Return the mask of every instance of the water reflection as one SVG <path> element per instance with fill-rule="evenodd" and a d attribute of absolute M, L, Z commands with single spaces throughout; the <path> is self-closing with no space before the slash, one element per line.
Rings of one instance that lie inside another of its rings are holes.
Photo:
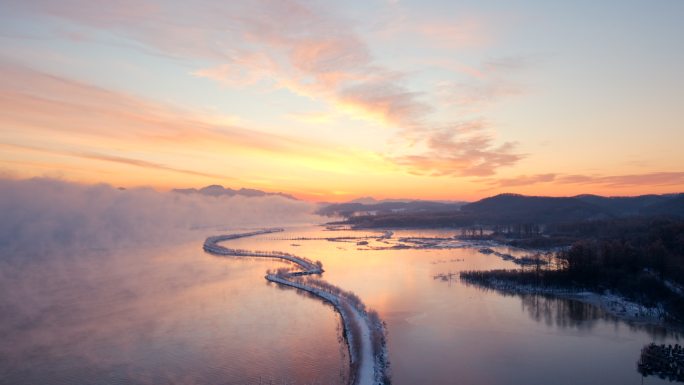
<path fill-rule="evenodd" d="M 574 329 L 580 331 L 589 331 L 598 325 L 611 324 L 615 327 L 626 327 L 630 330 L 645 332 L 655 339 L 673 338 L 678 340 L 684 335 L 680 328 L 648 323 L 640 323 L 623 320 L 606 312 L 599 307 L 576 300 L 543 294 L 515 293 L 461 281 L 461 283 L 469 287 L 474 287 L 485 292 L 492 291 L 504 297 L 516 297 L 520 299 L 522 310 L 533 320 L 551 327 L 555 327 L 563 329 Z"/>
<path fill-rule="evenodd" d="M 344 338 L 344 334 L 343 325 L 339 317 L 337 309 L 328 302 L 323 300 L 318 296 L 306 291 L 300 290 L 290 286 L 283 285 L 279 285 L 269 281 L 265 281 L 265 285 L 285 292 L 292 293 L 305 298 L 308 300 L 316 302 L 318 306 L 322 305 L 331 312 L 337 314 L 338 320 L 335 329 L 337 337 L 337 342 L 341 365 L 340 366 L 337 374 L 338 384 L 348 384 L 349 380 L 349 367 L 350 363 L 349 352 L 347 348 L 347 344 Z M 269 383 L 270 385 L 270 382 L 264 382 L 264 384 Z"/>
<path fill-rule="evenodd" d="M 578 301 L 560 299 L 546 296 L 524 294 L 520 296 L 522 307 L 532 319 L 538 322 L 543 322 L 547 325 L 563 328 L 572 328 L 580 330 L 589 330 L 593 328 L 598 321 L 617 321 L 596 307 L 585 304 Z"/>
<path fill-rule="evenodd" d="M 0 385 L 144 384 L 344 384 L 348 362 L 338 327 L 338 316 L 328 308 L 301 296 L 287 295 L 264 284 L 263 271 L 283 265 L 269 261 L 230 261 L 203 254 L 199 241 L 160 249 L 138 250 L 121 254 L 55 257 L 47 261 L 14 267 L 11 275 L 6 269 L 0 280 L 0 367 Z"/>
<path fill-rule="evenodd" d="M 201 253 L 202 236 L 196 242 L 167 250 L 137 251 L 115 258 L 99 258 L 87 263 L 64 263 L 18 274 L 5 274 L 0 281 L 0 371 L 0 385 L 100 384 L 344 384 L 348 363 L 337 314 L 320 300 L 313 301 L 299 291 L 269 284 L 262 278 L 266 269 L 281 267 L 282 263 L 259 260 L 226 260 Z M 235 240 L 236 248 L 288 251 L 324 262 L 327 281 L 355 292 L 388 323 L 388 341 L 395 385 L 501 384 L 554 385 L 598 384 L 607 385 L 640 384 L 642 379 L 635 369 L 641 347 L 651 342 L 674 344 L 681 336 L 658 327 L 627 324 L 591 306 L 576 301 L 533 295 L 514 295 L 432 278 L 441 273 L 516 267 L 511 263 L 468 248 L 421 250 L 358 250 L 358 245 L 320 240 L 304 241 L 257 239 Z M 314 226 L 286 230 L 297 237 L 329 237 L 337 234 Z M 448 237 L 453 231 L 395 231 L 395 237 Z M 643 383 L 664 384 L 668 381 L 649 376 Z M 341 232 L 362 237 L 368 233 Z"/>

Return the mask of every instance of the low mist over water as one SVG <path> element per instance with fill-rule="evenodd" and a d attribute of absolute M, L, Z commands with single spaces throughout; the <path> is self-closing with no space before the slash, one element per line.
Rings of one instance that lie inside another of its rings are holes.
<path fill-rule="evenodd" d="M 321 306 L 303 306 L 299 296 L 289 302 L 262 281 L 263 272 L 274 264 L 227 261 L 208 256 L 200 249 L 204 237 L 219 228 L 226 230 L 307 221 L 312 219 L 310 204 L 277 196 L 255 197 L 219 197 L 158 192 L 147 189 L 121 190 L 105 185 L 89 186 L 48 179 L 28 180 L 0 180 L 0 210 L 4 217 L 0 224 L 0 335 L 5 342 L 0 348 L 0 384 L 39 384 L 188 383 L 216 383 L 218 379 L 235 383 L 257 383 L 261 380 L 334 383 L 345 375 L 346 362 L 338 341 L 339 323 L 334 314 Z M 319 330 L 318 339 L 328 342 L 315 346 L 307 345 L 307 331 Z M 293 370 L 288 363 L 297 358 L 299 367 Z M 315 357 L 327 358 L 330 363 L 315 361 Z M 268 336 L 261 330 L 278 330 Z M 292 327 L 291 322 L 297 322 L 304 327 Z M 284 350 L 291 359 L 282 360 Z"/>
<path fill-rule="evenodd" d="M 265 380 L 301 383 L 342 384 L 347 365 L 340 339 L 339 322 L 335 313 L 319 302 L 279 290 L 263 281 L 263 272 L 280 264 L 260 261 L 227 261 L 204 254 L 199 241 L 155 248 L 122 250 L 116 253 L 94 255 L 86 260 L 63 259 L 58 267 L 51 264 L 37 264 L 22 270 L 10 288 L 4 280 L 1 305 L 0 333 L 5 341 L 0 348 L 0 383 L 5 384 L 210 384 L 223 383 L 258 384 Z"/>
<path fill-rule="evenodd" d="M 249 197 L 241 196 L 213 196 L 167 192 L 162 193 L 151 189 L 118 189 L 108 185 L 85 185 L 50 179 L 13 180 L 0 178 L 0 211 L 4 215 L 0 225 L 0 252 L 4 259 L 25 256 L 32 258 L 62 254 L 67 250 L 82 255 L 98 249 L 114 249 L 191 239 L 204 234 L 188 231 L 214 226 L 229 228 L 244 226 L 275 226 L 285 223 L 310 222 L 314 220 L 312 204 L 278 196 Z"/>

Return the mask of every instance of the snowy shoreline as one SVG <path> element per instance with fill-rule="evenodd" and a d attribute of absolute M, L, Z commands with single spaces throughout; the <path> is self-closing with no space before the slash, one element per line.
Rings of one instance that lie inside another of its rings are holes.
<path fill-rule="evenodd" d="M 667 327 L 666 321 L 667 313 L 661 305 L 650 307 L 631 301 L 624 297 L 610 292 L 599 293 L 586 290 L 575 290 L 558 287 L 544 287 L 521 284 L 504 280 L 491 278 L 482 280 L 461 277 L 460 279 L 465 283 L 478 286 L 508 294 L 533 294 L 544 295 L 573 300 L 598 307 L 606 313 L 625 321 Z"/>
<path fill-rule="evenodd" d="M 270 282 L 298 289 L 310 293 L 331 304 L 341 316 L 344 332 L 344 338 L 349 351 L 350 361 L 350 385 L 377 385 L 389 383 L 387 353 L 384 324 L 377 317 L 376 313 L 366 310 L 365 305 L 352 293 L 343 290 L 320 280 L 310 279 L 306 276 L 321 275 L 324 271 L 320 262 L 314 262 L 306 258 L 287 253 L 275 251 L 266 252 L 225 248 L 217 243 L 240 238 L 285 231 L 281 228 L 273 228 L 244 233 L 230 234 L 208 237 L 205 241 L 203 247 L 205 251 L 215 255 L 241 257 L 259 257 L 281 259 L 292 263 L 299 267 L 300 271 L 290 271 L 286 269 L 280 269 L 276 272 L 267 274 L 265 278 Z"/>

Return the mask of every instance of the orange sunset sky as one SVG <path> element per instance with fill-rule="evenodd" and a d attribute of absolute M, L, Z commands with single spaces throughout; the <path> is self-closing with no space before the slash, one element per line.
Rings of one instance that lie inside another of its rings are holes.
<path fill-rule="evenodd" d="M 543 2 L 539 1 L 361 1 L 357 2 L 269 1 L 202 1 L 0 0 L 0 175 L 7 178 L 52 177 L 83 183 L 105 183 L 122 187 L 149 186 L 161 190 L 218 184 L 285 192 L 307 200 L 343 201 L 359 197 L 473 200 L 503 192 L 543 195 L 668 193 L 684 191 L 684 48 L 684 1 Z"/>

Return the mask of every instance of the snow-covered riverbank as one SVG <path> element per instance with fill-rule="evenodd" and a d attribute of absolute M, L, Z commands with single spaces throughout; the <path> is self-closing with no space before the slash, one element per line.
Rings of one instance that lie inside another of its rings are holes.
<path fill-rule="evenodd" d="M 663 306 L 648 307 L 629 300 L 625 297 L 608 292 L 600 293 L 583 290 L 575 290 L 557 287 L 550 287 L 531 285 L 526 285 L 500 279 L 496 279 L 492 278 L 483 280 L 477 279 L 471 279 L 461 277 L 462 281 L 498 291 L 508 294 L 536 294 L 552 296 L 574 300 L 595 306 L 609 314 L 626 321 L 659 325 L 664 325 L 667 314 Z"/>
<path fill-rule="evenodd" d="M 267 274 L 265 278 L 269 281 L 282 285 L 292 287 L 312 294 L 331 304 L 341 316 L 344 329 L 344 335 L 349 351 L 351 368 L 350 379 L 350 385 L 376 385 L 389 383 L 387 354 L 384 325 L 374 313 L 366 310 L 365 305 L 352 293 L 348 292 L 322 281 L 308 277 L 324 273 L 321 262 L 314 262 L 306 258 L 287 253 L 275 251 L 265 252 L 226 248 L 218 243 L 234 239 L 285 231 L 280 228 L 272 228 L 245 233 L 231 234 L 208 237 L 203 246 L 204 250 L 214 255 L 244 257 L 260 257 L 282 259 L 295 264 L 299 267 L 299 271 L 280 269 L 276 272 Z"/>

